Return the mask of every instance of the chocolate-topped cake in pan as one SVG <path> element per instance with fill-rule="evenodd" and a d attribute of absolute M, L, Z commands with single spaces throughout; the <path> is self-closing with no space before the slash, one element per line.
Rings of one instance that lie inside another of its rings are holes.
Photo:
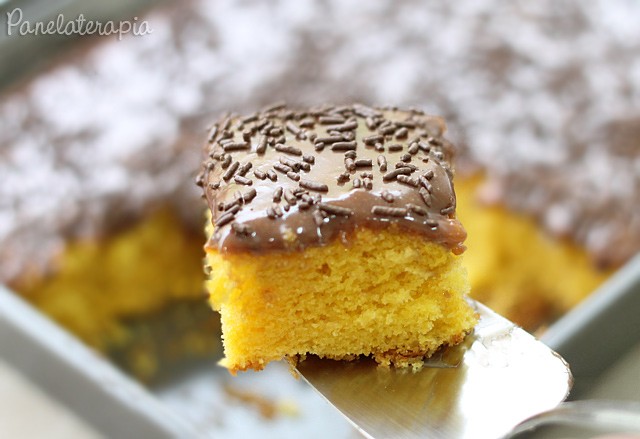
<path fill-rule="evenodd" d="M 98 36 L 52 62 L 50 67 L 0 93 L 0 280 L 91 345 L 122 358 L 142 376 L 153 376 L 159 349 L 173 357 L 215 350 L 215 327 L 198 338 L 186 329 L 195 321 L 181 306 L 193 304 L 215 326 L 216 318 L 202 296 L 202 201 L 193 181 L 199 169 L 201 137 L 214 116 L 230 109 L 244 114 L 280 99 L 301 108 L 324 102 L 398 103 L 445 116 L 458 153 L 455 159 L 457 212 L 468 233 L 464 257 L 473 296 L 507 317 L 533 330 L 542 327 L 572 307 L 640 250 L 640 183 L 638 137 L 640 88 L 638 6 L 623 0 L 584 2 L 552 1 L 496 3 L 492 0 L 425 3 L 415 0 L 364 3 L 332 0 L 315 4 L 284 0 L 272 4 L 194 1 L 165 4 L 140 17 L 150 22 L 153 34 L 116 40 Z M 174 341 L 168 340 L 178 327 L 186 331 Z"/>
<path fill-rule="evenodd" d="M 361 105 L 323 106 L 300 111 L 278 105 L 247 116 L 227 116 L 213 125 L 199 182 L 203 186 L 211 214 L 206 260 L 211 304 L 221 313 L 225 355 L 223 363 L 232 373 L 249 368 L 261 370 L 268 362 L 286 357 L 293 360 L 309 354 L 336 359 L 349 359 L 370 355 L 380 364 L 420 367 L 423 360 L 444 345 L 460 343 L 476 322 L 475 312 L 465 299 L 469 287 L 460 258 L 466 233 L 455 216 L 456 203 L 450 161 L 453 147 L 443 138 L 444 121 L 416 110 L 379 109 Z"/>

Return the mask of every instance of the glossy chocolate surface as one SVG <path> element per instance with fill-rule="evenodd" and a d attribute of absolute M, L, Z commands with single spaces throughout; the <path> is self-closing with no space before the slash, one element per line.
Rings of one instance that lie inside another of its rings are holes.
<path fill-rule="evenodd" d="M 203 187 L 212 213 L 215 230 L 209 244 L 223 252 L 294 250 L 327 243 L 338 237 L 348 241 L 350 233 L 359 227 L 382 228 L 393 226 L 405 231 L 422 235 L 429 240 L 443 244 L 456 253 L 462 253 L 465 231 L 455 217 L 455 201 L 450 164 L 452 146 L 443 136 L 446 126 L 441 118 L 427 115 L 417 110 L 376 109 L 357 104 L 352 106 L 326 106 L 304 111 L 293 111 L 282 105 L 245 117 L 224 117 L 213 126 L 205 151 L 207 156 L 199 182 Z"/>

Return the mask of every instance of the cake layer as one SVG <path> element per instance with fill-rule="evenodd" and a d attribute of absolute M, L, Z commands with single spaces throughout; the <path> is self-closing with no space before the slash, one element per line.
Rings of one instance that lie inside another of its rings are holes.
<path fill-rule="evenodd" d="M 327 358 L 351 360 L 361 355 L 371 356 L 381 364 L 419 368 L 425 358 L 444 345 L 460 343 L 476 322 L 475 313 L 465 300 L 469 285 L 460 258 L 441 245 L 399 231 L 397 226 L 384 230 L 359 229 L 349 243 L 337 240 L 326 246 L 309 248 L 303 252 L 275 252 L 257 255 L 244 253 L 222 255 L 213 248 L 207 251 L 207 263 L 213 268 L 207 285 L 211 295 L 211 302 L 221 314 L 225 353 L 223 364 L 233 373 L 248 369 L 261 369 L 269 362 L 286 357 L 293 361 L 307 353 Z"/>
<path fill-rule="evenodd" d="M 202 234 L 195 233 L 183 224 L 170 209 L 150 211 L 144 220 L 133 223 L 100 239 L 71 242 L 66 245 L 46 275 L 31 275 L 27 273 L 10 285 L 30 302 L 95 349 L 115 356 L 118 362 L 139 378 L 149 381 L 157 377 L 162 363 L 169 363 L 182 357 L 211 355 L 216 349 L 215 339 L 220 335 L 216 328 L 219 317 L 207 309 L 202 283 L 204 276 L 201 269 L 202 249 Z M 158 321 L 164 315 L 164 324 Z"/>
<path fill-rule="evenodd" d="M 511 211 L 502 205 L 487 205 L 478 197 L 479 187 L 486 182 L 482 175 L 456 179 L 456 193 L 459 207 L 457 213 L 468 231 L 469 237 L 465 243 L 468 248 L 465 254 L 464 264 L 469 273 L 469 279 L 472 286 L 472 297 L 528 330 L 535 331 L 543 328 L 571 309 L 603 283 L 614 270 L 595 270 L 587 252 L 568 239 L 558 239 L 539 227 L 531 217 Z"/>

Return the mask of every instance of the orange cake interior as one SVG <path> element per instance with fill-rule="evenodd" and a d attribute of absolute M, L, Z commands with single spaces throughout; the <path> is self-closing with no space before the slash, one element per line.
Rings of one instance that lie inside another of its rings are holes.
<path fill-rule="evenodd" d="M 464 264 L 468 271 L 471 285 L 471 296 L 518 324 L 531 331 L 539 331 L 572 308 L 591 293 L 611 275 L 613 268 L 601 269 L 595 267 L 592 259 L 586 250 L 568 240 L 553 237 L 530 216 L 512 211 L 501 205 L 488 205 L 480 200 L 478 190 L 485 180 L 480 174 L 456 178 L 456 191 L 458 199 L 458 214 L 468 232 Z"/>
<path fill-rule="evenodd" d="M 351 359 L 362 354 L 374 356 L 379 363 L 420 367 L 423 359 L 443 345 L 458 344 L 475 323 L 475 316 L 464 299 L 469 287 L 461 259 L 440 245 L 409 237 L 396 230 L 378 231 L 361 229 L 348 246 L 337 240 L 326 246 L 307 249 L 303 252 L 260 255 L 241 254 L 224 257 L 212 250 L 207 251 L 207 263 L 213 268 L 207 285 L 213 303 L 222 315 L 226 358 L 223 364 L 231 370 L 260 369 L 268 362 L 307 353 L 335 359 Z"/>
<path fill-rule="evenodd" d="M 104 237 L 69 242 L 46 274 L 24 276 L 13 283 L 12 287 L 38 308 L 94 348 L 116 359 L 118 363 L 143 381 L 156 380 L 160 375 L 162 366 L 169 366 L 180 359 L 208 356 L 219 349 L 219 318 L 207 308 L 202 285 L 203 274 L 201 269 L 202 247 L 200 233 L 190 231 L 170 209 L 156 209 L 143 218 Z"/>

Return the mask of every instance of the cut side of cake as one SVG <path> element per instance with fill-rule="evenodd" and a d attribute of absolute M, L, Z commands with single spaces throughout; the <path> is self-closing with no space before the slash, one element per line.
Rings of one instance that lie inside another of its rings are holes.
<path fill-rule="evenodd" d="M 47 272 L 17 278 L 11 286 L 33 305 L 44 312 L 91 347 L 113 359 L 120 367 L 143 382 L 151 384 L 159 381 L 187 362 L 202 358 L 209 358 L 220 352 L 220 343 L 214 338 L 220 335 L 219 317 L 210 309 L 203 294 L 201 261 L 202 233 L 183 223 L 170 208 L 161 208 L 149 211 L 143 218 L 132 220 L 98 238 L 70 241 L 62 250 Z"/>
<path fill-rule="evenodd" d="M 441 119 L 416 110 L 381 109 L 358 105 L 337 107 L 327 106 L 296 112 L 281 104 L 244 117 L 229 115 L 213 125 L 206 147 L 206 158 L 198 182 L 203 188 L 209 205 L 210 219 L 207 226 L 206 265 L 211 305 L 221 313 L 226 367 L 233 373 L 249 369 L 261 370 L 268 362 L 287 358 L 293 361 L 308 354 L 335 359 L 354 359 L 360 356 L 372 356 L 379 364 L 417 368 L 439 348 L 461 342 L 476 324 L 476 314 L 465 298 L 470 288 L 460 260 L 466 233 L 455 215 L 455 200 L 450 163 L 453 147 L 442 137 L 446 126 Z"/>

